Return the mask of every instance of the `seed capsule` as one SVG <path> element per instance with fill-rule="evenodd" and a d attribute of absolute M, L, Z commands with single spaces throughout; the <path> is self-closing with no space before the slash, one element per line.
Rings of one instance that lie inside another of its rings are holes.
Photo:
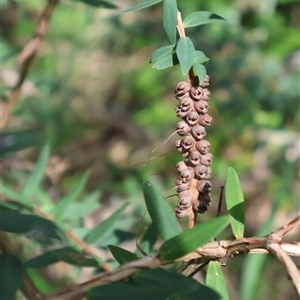
<path fill-rule="evenodd" d="M 189 155 L 189 160 L 192 165 L 195 166 L 199 164 L 201 159 L 201 154 L 197 151 L 191 151 Z"/>
<path fill-rule="evenodd" d="M 201 114 L 206 114 L 208 111 L 209 106 L 207 102 L 208 101 L 201 100 L 200 101 L 194 102 L 194 107 L 197 112 Z"/>
<path fill-rule="evenodd" d="M 211 120 L 212 122 L 212 117 L 207 114 L 202 114 L 204 115 L 200 115 L 199 118 L 199 124 L 203 126 L 210 126 Z"/>
<path fill-rule="evenodd" d="M 182 179 L 182 183 L 186 183 L 191 181 L 194 177 L 194 172 L 192 168 L 190 167 L 185 169 L 181 172 L 180 177 L 181 181 Z"/>
<path fill-rule="evenodd" d="M 213 159 L 213 155 L 210 153 L 206 153 L 208 154 L 201 155 L 201 159 L 200 162 L 202 165 L 206 165 L 207 166 L 211 165 Z"/>
<path fill-rule="evenodd" d="M 196 188 L 199 193 L 209 193 L 212 189 L 212 185 L 210 181 L 204 180 L 199 180 L 197 183 L 197 184 Z"/>
<path fill-rule="evenodd" d="M 206 166 L 202 165 L 198 165 L 194 167 L 194 169 L 195 177 L 199 179 L 209 179 L 207 178 L 208 176 L 208 170 Z"/>
<path fill-rule="evenodd" d="M 201 140 L 206 136 L 206 132 L 205 127 L 202 126 L 198 124 L 196 124 L 196 125 L 192 127 L 191 132 L 193 136 L 197 141 Z"/>
<path fill-rule="evenodd" d="M 179 82 L 177 85 L 175 92 L 175 96 L 180 95 L 182 95 L 190 91 L 191 85 L 190 87 L 190 83 L 185 81 L 186 82 Z"/>
<path fill-rule="evenodd" d="M 194 138 L 190 136 L 186 136 L 186 138 L 185 136 L 183 140 L 182 138 L 181 144 L 182 148 L 186 150 L 189 150 L 194 146 L 195 142 Z"/>
<path fill-rule="evenodd" d="M 211 146 L 209 142 L 206 140 L 201 140 L 197 142 L 196 142 L 195 146 L 198 151 L 202 154 L 207 154 L 209 151 Z"/>
<path fill-rule="evenodd" d="M 201 101 L 202 100 L 208 101 L 210 97 L 211 94 L 209 90 L 205 88 L 201 91 L 203 91 L 203 93 L 201 97 Z"/>
<path fill-rule="evenodd" d="M 199 116 L 197 112 L 195 111 L 191 111 L 187 114 L 186 119 L 187 123 L 191 126 L 193 126 L 197 124 Z"/>

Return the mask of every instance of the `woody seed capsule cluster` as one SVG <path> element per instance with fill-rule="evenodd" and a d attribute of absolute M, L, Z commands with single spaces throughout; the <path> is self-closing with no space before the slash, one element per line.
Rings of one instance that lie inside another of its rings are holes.
<path fill-rule="evenodd" d="M 176 109 L 177 117 L 183 119 L 177 123 L 177 132 L 182 138 L 176 142 L 176 148 L 186 160 L 180 161 L 177 165 L 177 171 L 181 174 L 176 183 L 178 199 L 178 204 L 175 210 L 177 217 L 191 216 L 193 212 L 204 213 L 210 204 L 211 199 L 210 192 L 212 188 L 212 183 L 208 180 L 211 176 L 212 170 L 210 166 L 212 162 L 213 156 L 210 152 L 210 143 L 204 139 L 206 135 L 206 127 L 210 125 L 212 118 L 208 113 L 208 102 L 210 95 L 210 91 L 206 88 L 209 84 L 209 78 L 207 75 L 204 83 L 200 85 L 192 85 L 190 81 L 180 82 L 177 86 L 175 92 L 175 97 L 180 103 Z"/>

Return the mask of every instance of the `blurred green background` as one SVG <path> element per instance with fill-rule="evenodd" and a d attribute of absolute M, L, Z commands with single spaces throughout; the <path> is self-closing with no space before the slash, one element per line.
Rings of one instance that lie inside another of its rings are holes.
<path fill-rule="evenodd" d="M 115 227 L 136 234 L 144 226 L 136 222 L 145 212 L 141 186 L 142 179 L 146 179 L 156 184 L 162 192 L 172 188 L 176 179 L 175 165 L 181 158 L 175 151 L 155 159 L 149 164 L 133 165 L 148 159 L 152 150 L 163 143 L 176 129 L 177 118 L 174 109 L 178 104 L 173 94 L 176 84 L 184 79 L 178 66 L 171 69 L 156 71 L 148 64 L 151 53 L 156 49 L 168 44 L 162 25 L 161 3 L 141 11 L 116 16 L 118 9 L 113 10 L 93 7 L 76 1 L 61 1 L 56 8 L 36 59 L 27 77 L 19 100 L 6 130 L 15 131 L 25 130 L 38 132 L 51 147 L 51 154 L 43 183 L 43 195 L 55 203 L 71 189 L 86 170 L 91 172 L 84 193 L 85 197 L 98 189 L 101 193 L 98 210 L 84 219 L 78 230 L 95 225 L 127 201 L 131 203 L 129 212 Z M 210 86 L 211 96 L 209 113 L 214 119 L 207 131 L 207 138 L 211 144 L 214 157 L 213 166 L 214 203 L 208 212 L 198 217 L 199 222 L 215 217 L 220 188 L 224 183 L 227 167 L 232 166 L 239 174 L 245 195 L 246 211 L 246 236 L 265 234 L 289 221 L 299 210 L 299 124 L 300 4 L 292 0 L 258 0 L 196 1 L 177 1 L 183 18 L 193 11 L 208 10 L 224 17 L 227 21 L 189 29 L 185 32 L 193 41 L 197 49 L 203 51 L 210 59 L 207 65 L 207 71 L 211 78 Z M 283 269 L 273 257 L 263 257 L 256 270 L 250 257 L 243 256 L 232 260 L 224 270 L 231 299 L 298 299 Z M 4 103 L 18 76 L 17 57 L 34 32 L 40 14 L 47 1 L 33 0 L 11 1 L 2 1 L 1 27 L 2 31 L 1 48 L 2 71 L 1 76 L 2 96 Z M 37 146 L 3 157 L 1 164 L 2 177 L 8 186 L 18 191 L 33 168 L 42 146 Z M 176 135 L 152 154 L 155 156 L 173 150 Z M 141 1 L 113 1 L 121 10 Z M 57 286 L 61 276 L 44 272 Z M 134 234 L 127 242 L 128 250 L 134 249 Z M 177 197 L 169 197 L 171 205 L 176 206 Z M 297 233 L 292 231 L 290 238 L 295 240 Z M 116 239 L 110 243 L 119 243 L 124 241 Z M 259 281 L 248 281 L 255 276 Z"/>

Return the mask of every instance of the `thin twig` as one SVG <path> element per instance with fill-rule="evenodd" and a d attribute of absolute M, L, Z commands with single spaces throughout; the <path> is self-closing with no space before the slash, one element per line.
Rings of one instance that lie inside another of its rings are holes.
<path fill-rule="evenodd" d="M 22 86 L 37 53 L 41 42 L 45 34 L 49 21 L 54 9 L 60 0 L 48 0 L 47 6 L 45 8 L 42 14 L 38 23 L 36 31 L 33 37 L 25 46 L 23 50 L 19 56 L 18 61 L 20 65 L 20 75 L 18 80 L 9 97 L 6 108 L 5 112 L 3 112 L 2 121 L 0 127 L 2 129 L 6 127 L 9 121 L 12 111 L 15 106 L 20 95 Z"/>
<path fill-rule="evenodd" d="M 271 233 L 271 236 L 274 238 L 278 238 L 280 239 L 290 231 L 299 226 L 300 224 L 300 214 L 294 218 L 294 219 L 287 224 L 283 226 Z"/>
<path fill-rule="evenodd" d="M 270 243 L 268 246 L 271 251 L 277 258 L 281 263 L 291 279 L 292 283 L 298 294 L 300 297 L 300 272 L 293 261 L 288 255 L 281 247 L 280 244 L 276 243 Z"/>

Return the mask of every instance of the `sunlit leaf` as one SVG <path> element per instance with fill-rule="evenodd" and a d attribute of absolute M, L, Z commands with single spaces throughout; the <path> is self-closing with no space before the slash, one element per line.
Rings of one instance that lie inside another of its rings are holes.
<path fill-rule="evenodd" d="M 129 251 L 113 245 L 108 245 L 108 247 L 110 251 L 114 257 L 121 265 L 124 263 L 138 259 L 138 256 L 135 254 Z"/>
<path fill-rule="evenodd" d="M 28 268 L 39 268 L 56 263 L 60 261 L 66 262 L 70 264 L 86 267 L 98 267 L 99 265 L 97 261 L 83 253 L 78 251 L 72 247 L 65 247 L 63 248 L 57 249 L 49 251 L 31 259 L 26 262 L 25 265 Z"/>
<path fill-rule="evenodd" d="M 211 288 L 217 292 L 222 296 L 221 300 L 229 300 L 229 297 L 225 279 L 219 262 L 217 261 L 210 261 L 208 267 L 206 275 L 206 285 Z"/>
<path fill-rule="evenodd" d="M 22 191 L 22 195 L 24 195 L 24 197 L 28 198 L 35 195 L 38 188 L 44 176 L 45 169 L 47 164 L 50 153 L 50 149 L 49 145 L 46 145 L 42 150 L 40 154 L 36 163 L 33 171 L 28 178 L 24 186 Z"/>
<path fill-rule="evenodd" d="M 113 230 L 115 224 L 121 217 L 124 211 L 129 204 L 125 203 L 113 214 L 110 217 L 103 221 L 94 228 L 85 236 L 84 241 L 89 244 L 94 243 L 92 244 L 97 244 L 98 241 L 106 234 Z"/>
<path fill-rule="evenodd" d="M 143 191 L 146 204 L 149 214 L 152 220 L 158 231 L 163 238 L 163 239 L 167 240 L 177 235 L 179 231 L 178 223 L 173 210 L 168 203 L 155 188 L 150 182 L 144 180 L 143 185 Z"/>
<path fill-rule="evenodd" d="M 144 2 L 133 6 L 129 8 L 123 10 L 118 13 L 119 14 L 127 13 L 130 12 L 140 10 L 147 7 L 154 5 L 162 1 L 163 0 L 151 0 Z"/>
<path fill-rule="evenodd" d="M 196 76 L 197 75 L 199 79 L 199 84 L 202 84 L 204 81 L 206 77 L 206 69 L 202 64 L 194 63 L 193 65 L 193 69 Z"/>
<path fill-rule="evenodd" d="M 163 25 L 170 43 L 175 45 L 176 40 L 177 28 L 176 30 L 177 20 L 177 5 L 176 0 L 164 0 L 163 3 Z"/>
<path fill-rule="evenodd" d="M 225 20 L 225 19 L 218 15 L 211 12 L 205 11 L 197 11 L 199 12 L 194 12 L 187 16 L 183 21 L 184 27 L 192 27 L 200 25 L 202 25 L 215 22 L 218 21 Z"/>
<path fill-rule="evenodd" d="M 176 53 L 180 64 L 181 70 L 183 75 L 186 75 L 192 66 L 194 60 L 195 50 L 194 46 L 191 40 L 187 37 L 181 37 L 178 42 L 176 49 Z"/>
<path fill-rule="evenodd" d="M 228 212 L 230 216 L 231 222 L 231 226 L 234 236 L 237 238 L 243 237 L 244 233 L 245 214 L 244 199 L 241 185 L 239 179 L 238 175 L 233 168 L 229 167 L 226 177 L 225 192 L 225 199 Z"/>
<path fill-rule="evenodd" d="M 163 261 L 167 261 L 174 260 L 194 251 L 199 247 L 202 246 L 218 235 L 226 228 L 229 223 L 229 219 L 226 215 L 221 217 L 215 218 L 205 223 L 199 224 L 192 228 L 184 231 L 183 232 L 167 241 L 160 247 L 159 252 Z"/>
<path fill-rule="evenodd" d="M 98 7 L 99 7 L 110 9 L 114 9 L 119 7 L 114 4 L 108 1 L 100 0 L 77 0 L 75 1 L 82 2 L 91 6 Z"/>
<path fill-rule="evenodd" d="M 32 131 L 15 131 L 17 132 L 9 131 L 2 131 L 4 132 L 0 132 L 0 157 L 2 157 L 10 153 L 11 153 L 25 149 L 29 147 L 30 147 L 42 144 L 44 140 L 43 136 L 40 133 Z"/>
<path fill-rule="evenodd" d="M 155 63 L 156 60 L 168 54 L 170 54 L 174 52 L 175 50 L 175 44 L 171 44 L 173 45 L 169 45 L 161 47 L 154 51 L 151 56 L 149 64 L 150 63 Z"/>
<path fill-rule="evenodd" d="M 54 207 L 52 212 L 55 216 L 57 220 L 63 219 L 63 217 L 68 213 L 67 209 L 70 204 L 78 198 L 80 194 L 83 190 L 86 184 L 90 171 L 86 171 L 75 186 L 74 187 L 69 193 L 69 194 L 62 198 Z"/>
<path fill-rule="evenodd" d="M 0 289 L 1 299 L 6 300 L 12 300 L 16 299 L 15 296 L 17 291 L 21 285 L 23 277 L 25 273 L 25 269 L 21 261 L 16 257 L 6 253 L 2 253 L 0 256 Z"/>

